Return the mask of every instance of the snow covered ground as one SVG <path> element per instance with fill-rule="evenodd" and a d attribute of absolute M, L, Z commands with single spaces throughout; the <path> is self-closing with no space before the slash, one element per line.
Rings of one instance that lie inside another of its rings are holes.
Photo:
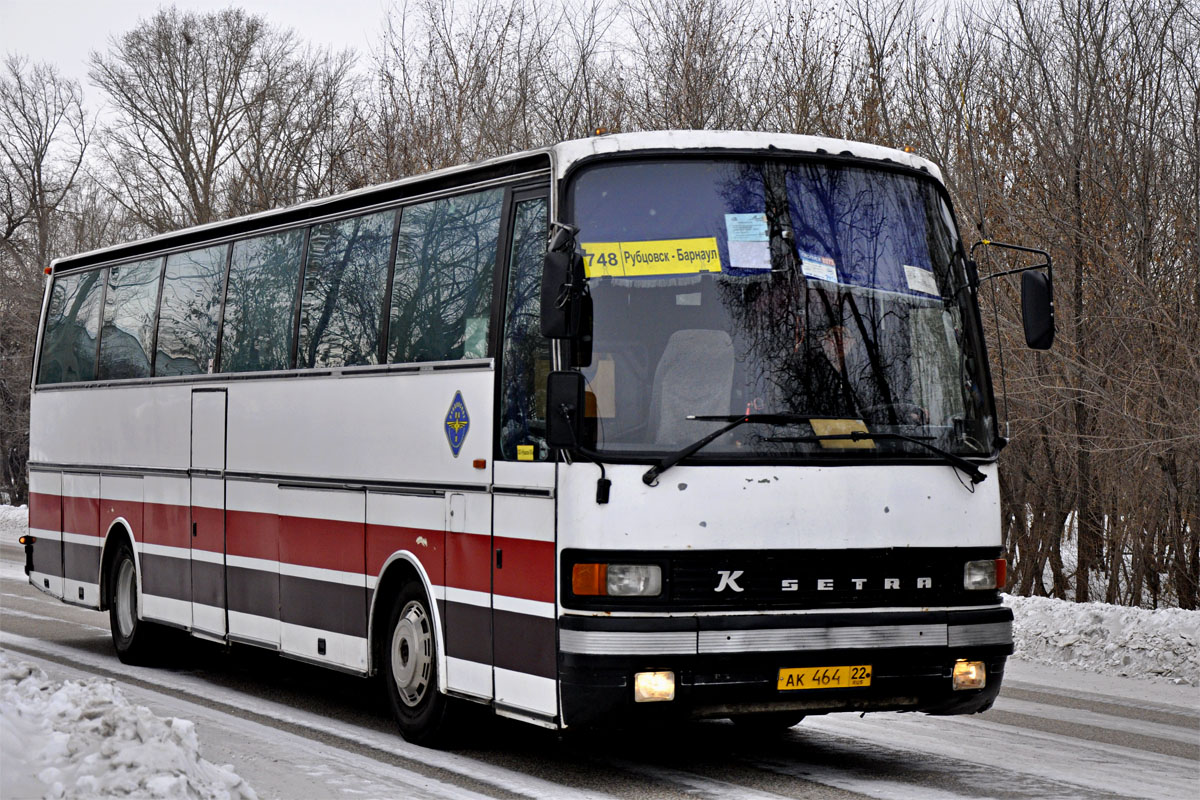
<path fill-rule="evenodd" d="M 193 798 L 200 800 L 256 800 L 256 793 L 229 767 L 216 766 L 200 757 L 195 724 L 187 720 L 159 717 L 143 706 L 133 706 L 111 680 L 96 678 L 79 681 L 53 682 L 35 665 L 13 659 L 0 651 L 0 761 L 3 765 L 0 792 L 3 798 L 94 798 L 98 797 Z"/>
<path fill-rule="evenodd" d="M 0 653 L 0 764 L 0 797 L 191 797 L 207 800 L 256 797 L 254 792 L 231 768 L 215 766 L 201 758 L 193 723 L 184 720 L 158 717 L 145 708 L 130 704 L 111 681 L 97 678 L 80 681 L 53 682 L 39 668 Z M 1146 610 L 1095 603 L 1077 604 L 1044 598 L 1005 596 L 1005 603 L 1014 610 L 1016 647 L 1020 659 L 1120 676 L 1200 687 L 1200 612 L 1175 609 Z M 0 541 L 11 545 L 27 528 L 27 509 L 0 505 Z"/>

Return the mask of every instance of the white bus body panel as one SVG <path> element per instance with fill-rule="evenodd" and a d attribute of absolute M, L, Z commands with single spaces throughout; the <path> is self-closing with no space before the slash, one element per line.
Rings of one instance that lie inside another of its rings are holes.
<path fill-rule="evenodd" d="M 597 468 L 587 462 L 560 469 L 560 546 L 603 550 L 842 549 L 902 547 L 1000 546 L 999 497 L 995 465 L 981 466 L 989 478 L 969 491 L 970 482 L 948 465 L 808 466 L 757 466 L 735 467 L 675 466 L 660 477 L 658 487 L 647 487 L 641 479 L 647 465 L 609 465 L 606 470 L 613 483 L 608 505 L 594 503 Z"/>

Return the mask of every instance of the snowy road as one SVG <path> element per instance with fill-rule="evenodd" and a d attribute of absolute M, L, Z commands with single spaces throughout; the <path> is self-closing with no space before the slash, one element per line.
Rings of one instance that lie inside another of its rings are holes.
<path fill-rule="evenodd" d="M 729 724 L 712 721 L 662 733 L 558 737 L 531 727 L 484 717 L 461 749 L 444 753 L 411 746 L 398 737 L 374 684 L 254 651 L 222 648 L 182 639 L 163 665 L 150 669 L 124 667 L 111 650 L 106 615 L 64 605 L 28 587 L 13 548 L 5 546 L 0 567 L 0 645 L 10 658 L 33 662 L 58 680 L 100 676 L 115 680 L 129 700 L 160 714 L 195 721 L 204 758 L 217 764 L 231 764 L 262 798 L 627 798 L 893 798 L 900 800 L 1107 798 L 1193 798 L 1200 789 L 1200 692 L 1193 688 L 1012 663 L 1001 699 L 993 710 L 973 717 L 941 718 L 895 714 L 813 717 L 776 739 L 752 740 Z"/>

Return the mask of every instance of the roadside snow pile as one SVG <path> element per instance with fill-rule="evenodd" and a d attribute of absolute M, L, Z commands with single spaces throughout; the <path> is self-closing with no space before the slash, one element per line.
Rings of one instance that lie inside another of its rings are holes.
<path fill-rule="evenodd" d="M 95 679 L 59 683 L 49 680 L 43 671 L 28 662 L 15 662 L 0 652 L 0 776 L 0 796 L 7 798 L 193 798 L 197 800 L 256 800 L 256 793 L 229 767 L 219 767 L 199 757 L 195 724 L 184 720 L 159 718 L 145 707 L 132 705 L 110 681 Z"/>
<path fill-rule="evenodd" d="M 16 544 L 20 536 L 27 532 L 28 518 L 28 508 L 24 506 L 12 506 L 0 504 L 0 541 Z"/>
<path fill-rule="evenodd" d="M 1057 665 L 1068 665 L 1094 672 L 1131 677 L 1167 679 L 1177 684 L 1200 685 L 1200 611 L 1166 608 L 1151 610 L 1098 603 L 1082 604 L 1047 598 L 1004 595 L 1004 603 L 1014 611 L 1015 656 L 1023 659 Z"/>

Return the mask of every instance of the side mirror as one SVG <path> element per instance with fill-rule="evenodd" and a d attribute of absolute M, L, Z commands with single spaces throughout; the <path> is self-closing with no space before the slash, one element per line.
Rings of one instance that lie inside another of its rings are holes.
<path fill-rule="evenodd" d="M 565 339 L 577 336 L 580 330 L 580 299 L 585 281 L 583 257 L 570 249 L 563 250 L 549 250 L 544 258 L 541 293 L 541 334 L 549 338 Z"/>
<path fill-rule="evenodd" d="M 1055 334 L 1052 287 L 1048 276 L 1042 272 L 1027 271 L 1022 274 L 1021 292 L 1023 325 L 1027 346 L 1039 350 L 1049 350 L 1053 343 Z"/>
<path fill-rule="evenodd" d="M 578 447 L 583 434 L 583 420 L 585 409 L 585 385 L 583 373 L 573 371 L 551 371 L 547 380 L 547 431 L 546 438 L 549 445 L 556 448 L 570 450 Z"/>

